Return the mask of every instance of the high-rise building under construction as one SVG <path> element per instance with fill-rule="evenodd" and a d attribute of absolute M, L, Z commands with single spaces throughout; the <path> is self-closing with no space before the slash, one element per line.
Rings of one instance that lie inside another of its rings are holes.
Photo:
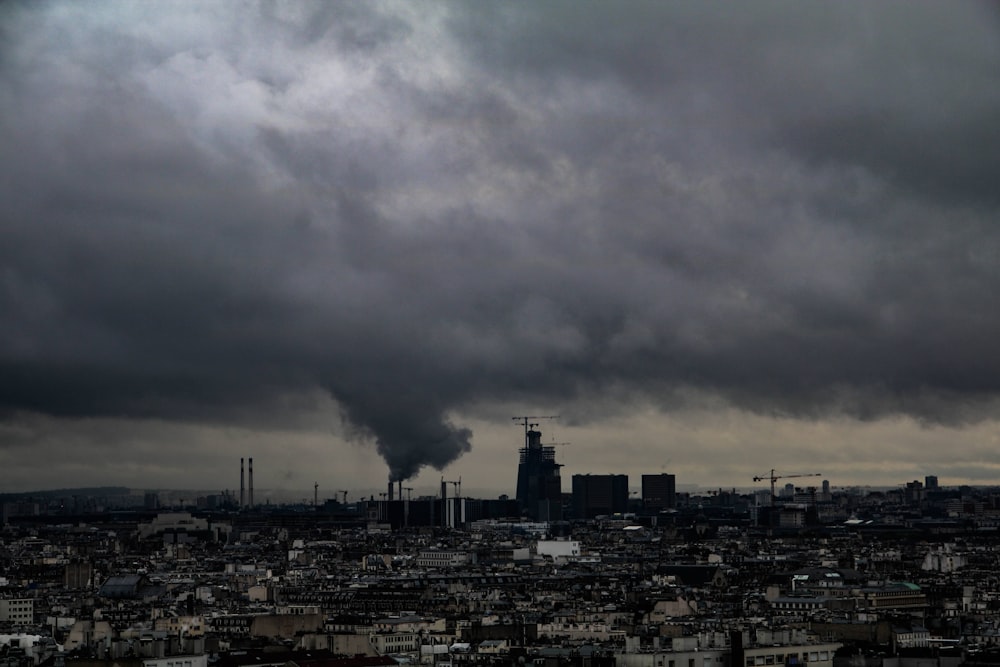
<path fill-rule="evenodd" d="M 562 520 L 562 489 L 559 469 L 562 466 L 555 461 L 555 446 L 543 446 L 541 441 L 542 433 L 532 428 L 526 428 L 524 447 L 520 449 L 520 456 L 518 470 L 516 498 L 524 514 L 533 520 L 544 521 Z"/>

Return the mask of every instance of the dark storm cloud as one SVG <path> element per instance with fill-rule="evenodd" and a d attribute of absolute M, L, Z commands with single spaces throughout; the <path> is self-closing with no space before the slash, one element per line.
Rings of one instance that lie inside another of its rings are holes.
<path fill-rule="evenodd" d="M 108 415 L 229 421 L 280 420 L 288 398 L 320 387 L 336 398 L 353 430 L 376 441 L 394 479 L 408 478 L 427 464 L 441 469 L 470 448 L 471 434 L 449 415 L 493 400 L 545 404 L 639 397 L 669 406 L 694 390 L 764 413 L 819 417 L 835 412 L 867 418 L 902 412 L 927 420 L 966 420 L 1000 390 L 995 296 L 1000 290 L 996 196 L 997 32 L 977 5 L 766 5 L 719 7 L 649 4 L 448 5 L 417 15 L 409 5 L 335 5 L 316 10 L 278 3 L 230 15 L 226 5 L 108 5 L 98 8 L 53 4 L 6 6 L 0 58 L 0 180 L 5 204 L 0 215 L 0 402 L 8 415 L 29 411 L 60 416 Z"/>

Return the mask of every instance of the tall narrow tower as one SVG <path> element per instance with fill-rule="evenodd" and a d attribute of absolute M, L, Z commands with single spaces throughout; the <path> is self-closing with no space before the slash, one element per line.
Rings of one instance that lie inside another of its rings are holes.
<path fill-rule="evenodd" d="M 254 488 L 253 465 L 253 459 L 251 456 L 248 460 L 248 475 L 249 489 L 248 504 L 251 509 L 254 507 Z"/>
<path fill-rule="evenodd" d="M 242 456 L 240 459 L 240 499 L 239 503 L 240 505 L 240 509 L 243 509 L 245 505 L 245 486 L 244 459 Z"/>
<path fill-rule="evenodd" d="M 454 528 L 454 518 L 452 505 L 452 501 L 448 498 L 447 489 L 448 483 L 442 475 L 441 482 L 441 528 Z"/>
<path fill-rule="evenodd" d="M 561 465 L 555 461 L 555 447 L 543 445 L 541 441 L 542 433 L 534 428 L 535 424 L 531 424 L 526 433 L 525 446 L 520 449 L 516 496 L 523 512 L 533 520 L 549 521 L 562 519 L 562 495 L 560 469 Z"/>

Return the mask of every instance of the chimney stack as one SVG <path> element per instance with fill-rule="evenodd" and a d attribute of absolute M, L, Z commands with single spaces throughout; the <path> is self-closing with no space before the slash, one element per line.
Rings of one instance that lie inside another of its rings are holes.
<path fill-rule="evenodd" d="M 244 463 L 244 459 L 242 456 L 240 459 L 240 500 L 239 504 L 241 509 L 243 509 L 245 505 L 245 482 Z"/>
<path fill-rule="evenodd" d="M 254 507 L 254 489 L 253 466 L 253 459 L 251 456 L 248 461 L 248 475 L 249 491 L 248 502 L 251 509 Z"/>
<path fill-rule="evenodd" d="M 394 483 L 391 481 L 388 482 L 387 501 L 394 501 Z"/>

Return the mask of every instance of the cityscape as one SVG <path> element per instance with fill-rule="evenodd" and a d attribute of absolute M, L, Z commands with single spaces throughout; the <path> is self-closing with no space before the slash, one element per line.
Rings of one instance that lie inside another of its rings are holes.
<path fill-rule="evenodd" d="M 290 665 L 622 665 L 632 667 L 756 667 L 760 665 L 871 667 L 986 665 L 1000 663 L 1000 552 L 995 548 L 1000 527 L 1000 488 L 950 487 L 932 475 L 885 490 L 833 487 L 816 473 L 767 472 L 763 491 L 678 492 L 675 474 L 644 474 L 637 494 L 623 474 L 574 474 L 566 492 L 554 446 L 543 445 L 540 425 L 522 417 L 525 431 L 516 466 L 516 490 L 496 498 L 464 497 L 460 480 L 441 479 L 440 495 L 415 497 L 402 480 L 366 497 L 350 498 L 347 490 L 309 502 L 274 504 L 255 501 L 252 457 L 239 459 L 240 489 L 178 502 L 171 493 L 114 488 L 10 494 L 3 497 L 0 539 L 0 647 L 4 667 L 134 667 L 286 667 Z"/>
<path fill-rule="evenodd" d="M 4 0 L 0 10 L 0 667 L 1000 667 L 1000 4 L 973 0 L 753 0 L 447 0 Z"/>

